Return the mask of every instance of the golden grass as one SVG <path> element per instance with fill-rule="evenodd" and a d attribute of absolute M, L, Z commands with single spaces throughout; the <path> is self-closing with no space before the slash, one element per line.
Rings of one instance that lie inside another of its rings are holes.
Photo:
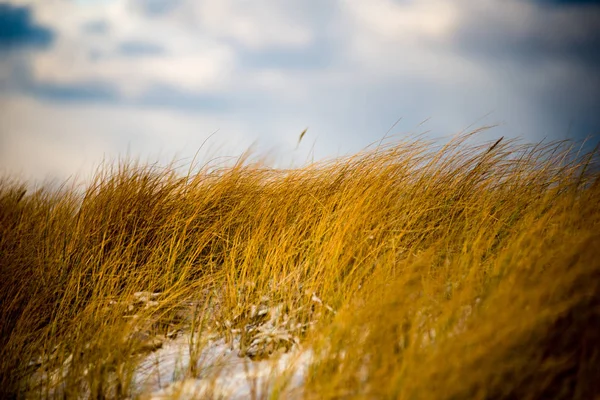
<path fill-rule="evenodd" d="M 1 397 L 125 397 L 131 392 L 131 378 L 140 354 L 147 350 L 148 341 L 134 340 L 134 332 L 161 336 L 178 327 L 200 332 L 211 330 L 227 337 L 238 329 L 242 351 L 252 345 L 252 331 L 242 329 L 256 316 L 256 305 L 282 306 L 295 323 L 286 325 L 291 337 L 276 346 L 287 348 L 296 340 L 313 349 L 316 358 L 306 379 L 305 398 L 491 399 L 520 398 L 592 399 L 600 392 L 600 263 L 600 185 L 596 151 L 580 156 L 569 142 L 521 146 L 506 139 L 477 146 L 469 143 L 473 133 L 456 137 L 444 145 L 419 139 L 376 147 L 351 157 L 279 172 L 242 159 L 232 167 L 202 170 L 187 176 L 176 175 L 174 169 L 125 163 L 101 169 L 83 193 L 71 188 L 25 192 L 25 185 L 4 179 L 0 184 L 0 393 Z M 137 307 L 132 318 L 134 292 L 160 292 L 153 307 Z M 186 303 L 193 312 L 180 312 Z M 68 369 L 57 370 L 68 359 Z M 265 358 L 274 349 L 263 348 Z"/>

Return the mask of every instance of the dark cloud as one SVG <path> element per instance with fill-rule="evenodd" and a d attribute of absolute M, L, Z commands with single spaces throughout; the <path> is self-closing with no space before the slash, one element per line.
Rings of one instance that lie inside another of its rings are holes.
<path fill-rule="evenodd" d="M 24 47 L 36 47 L 41 48 L 49 46 L 53 42 L 54 36 L 53 31 L 45 27 L 36 24 L 32 17 L 31 8 L 23 6 L 14 6 L 7 4 L 0 4 L 0 50 L 7 50 Z"/>
<path fill-rule="evenodd" d="M 483 12 L 466 11 L 462 22 L 454 35 L 453 40 L 459 50 L 471 56 L 489 60 L 514 62 L 526 66 L 537 67 L 553 60 L 560 60 L 583 66 L 596 71 L 600 70 L 600 9 L 585 13 L 581 12 L 563 18 L 552 12 L 545 13 L 541 10 L 525 20 L 515 29 L 514 20 L 507 16 L 503 19 Z"/>
<path fill-rule="evenodd" d="M 118 50 L 121 55 L 131 57 L 160 55 L 165 53 L 165 49 L 161 46 L 154 43 L 143 41 L 128 41 L 119 43 Z"/>
<path fill-rule="evenodd" d="M 600 0 L 535 0 L 537 3 L 546 5 L 557 6 L 583 6 L 581 5 L 600 6 Z"/>
<path fill-rule="evenodd" d="M 494 12 L 490 9 L 474 7 L 465 11 L 460 27 L 451 40 L 457 52 L 467 58 L 475 60 L 486 68 L 494 78 L 501 82 L 526 103 L 534 105 L 533 112 L 539 120 L 537 136 L 580 138 L 600 134 L 600 29 L 600 8 L 585 9 L 584 4 L 598 3 L 587 1 L 540 1 L 529 2 L 537 5 L 526 17 L 506 13 L 505 9 Z M 552 5 L 573 7 L 548 7 Z"/>
<path fill-rule="evenodd" d="M 25 93 L 29 93 L 39 98 L 52 100 L 65 103 L 86 101 L 89 102 L 113 102 L 118 100 L 119 96 L 115 89 L 108 85 L 93 82 L 87 83 L 60 84 L 44 82 L 38 82 L 30 84 L 23 88 Z"/>

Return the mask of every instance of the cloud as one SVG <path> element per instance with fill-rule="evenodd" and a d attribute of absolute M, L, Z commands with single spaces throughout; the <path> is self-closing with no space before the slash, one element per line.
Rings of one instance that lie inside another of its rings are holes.
<path fill-rule="evenodd" d="M 452 42 L 467 55 L 490 61 L 510 61 L 543 68 L 547 63 L 558 61 L 584 65 L 595 70 L 600 69 L 600 28 L 600 7 L 591 8 L 578 6 L 574 7 L 577 2 L 571 3 L 572 7 L 545 7 L 539 2 L 531 2 L 507 0 L 502 7 L 497 7 L 497 2 L 490 0 L 483 0 L 471 3 L 461 14 L 461 22 L 452 34 Z"/>
<path fill-rule="evenodd" d="M 50 45 L 54 39 L 54 35 L 53 31 L 43 26 L 39 25 L 33 20 L 30 7 L 20 6 L 14 6 L 10 4 L 0 4 L 0 51 L 4 51 L 17 48 L 25 47 L 44 48 Z"/>
<path fill-rule="evenodd" d="M 165 54 L 165 48 L 157 44 L 147 41 L 133 40 L 131 41 L 127 41 L 121 42 L 118 46 L 118 52 L 122 55 L 128 57 L 153 56 Z"/>
<path fill-rule="evenodd" d="M 248 69 L 263 70 L 285 70 L 289 69 L 300 70 L 314 70 L 327 68 L 336 62 L 336 57 L 337 49 L 330 43 L 324 41 L 306 48 L 298 49 L 285 49 L 246 51 L 239 51 L 239 63 Z"/>
<path fill-rule="evenodd" d="M 30 82 L 27 86 L 21 89 L 26 93 L 41 99 L 45 99 L 67 103 L 72 102 L 90 101 L 95 102 L 106 102 L 118 100 L 119 96 L 116 93 L 114 89 L 107 85 L 95 83 L 61 84 L 55 84 L 44 82 Z"/>
<path fill-rule="evenodd" d="M 107 21 L 101 20 L 93 20 L 91 21 L 82 23 L 82 32 L 86 34 L 99 35 L 108 34 L 110 27 Z"/>
<path fill-rule="evenodd" d="M 226 47 L 207 42 L 203 43 L 196 43 L 197 51 L 169 53 L 165 54 L 159 45 L 141 45 L 142 42 L 130 42 L 125 46 L 117 45 L 116 56 L 114 50 L 106 50 L 98 56 L 89 49 L 66 46 L 58 48 L 51 52 L 40 53 L 32 56 L 31 70 L 33 78 L 37 81 L 62 85 L 92 82 L 114 85 L 123 97 L 137 97 L 150 87 L 157 85 L 171 86 L 180 90 L 197 91 L 214 91 L 227 82 L 228 75 L 232 73 L 234 54 Z"/>
<path fill-rule="evenodd" d="M 146 15 L 151 17 L 158 16 L 162 16 L 169 13 L 174 10 L 181 6 L 183 2 L 179 0 L 135 0 L 134 3 L 137 9 L 142 12 Z"/>
<path fill-rule="evenodd" d="M 411 42 L 429 38 L 438 40 L 442 39 L 455 28 L 459 11 L 455 2 L 438 0 L 422 0 L 417 2 L 409 1 L 398 2 L 391 0 L 374 0 L 367 2 L 356 0 L 351 0 L 344 3 L 346 9 L 353 18 L 366 28 L 383 39 L 400 42 Z"/>
<path fill-rule="evenodd" d="M 550 7 L 542 1 L 523 1 L 515 0 L 505 1 L 500 8 L 494 0 L 482 0 L 470 3 L 461 14 L 461 22 L 450 38 L 451 47 L 456 53 L 474 61 L 488 72 L 491 78 L 500 82 L 511 92 L 514 98 L 520 98 L 531 105 L 532 119 L 543 120 L 531 128 L 537 133 L 525 133 L 529 137 L 580 137 L 600 134 L 600 118 L 597 112 L 600 103 L 598 95 L 600 89 L 600 8 L 585 6 L 573 1 L 570 6 Z"/>
<path fill-rule="evenodd" d="M 214 38 L 232 40 L 237 44 L 248 48 L 259 49 L 301 47 L 310 44 L 314 39 L 312 32 L 305 22 L 297 20 L 289 11 L 283 3 L 276 3 L 265 0 L 257 0 L 250 2 L 243 0 L 224 0 L 218 1 L 202 0 L 204 1 L 187 2 L 180 10 L 179 20 L 196 24 L 207 34 Z"/>
<path fill-rule="evenodd" d="M 215 91 L 226 83 L 235 66 L 235 54 L 230 44 L 223 43 L 209 36 L 199 37 L 188 29 L 161 18 L 148 18 L 136 8 L 136 2 L 129 1 L 117 2 L 92 2 L 80 5 L 52 0 L 48 0 L 35 5 L 36 13 L 40 20 L 50 25 L 56 33 L 57 38 L 52 48 L 31 56 L 29 60 L 32 81 L 55 87 L 62 86 L 115 87 L 119 94 L 130 99 L 140 96 L 149 89 L 158 86 L 168 86 L 181 91 Z M 148 40 L 150 31 L 154 39 Z"/>
<path fill-rule="evenodd" d="M 596 6 L 600 5 L 600 0 L 534 0 L 538 3 L 544 5 L 573 7 L 586 6 Z"/>
<path fill-rule="evenodd" d="M 304 20 L 325 27 L 327 22 L 322 18 L 299 20 L 298 15 L 308 16 L 311 10 L 302 3 L 293 14 L 283 6 L 271 10 L 266 1 L 251 7 L 243 1 L 222 1 L 217 5 L 209 1 L 164 3 L 159 1 L 87 2 L 78 6 L 54 0 L 49 0 L 35 5 L 39 19 L 51 25 L 57 33 L 57 40 L 52 49 L 17 61 L 26 67 L 23 76 L 13 81 L 22 83 L 21 91 L 47 98 L 56 95 L 56 101 L 76 99 L 87 101 L 107 101 L 151 106 L 178 107 L 188 110 L 197 110 L 202 105 L 215 110 L 215 103 L 223 107 L 225 97 L 250 97 L 245 91 L 261 88 L 268 94 L 286 76 L 279 71 L 289 69 L 317 69 L 327 67 L 333 60 L 335 44 L 325 40 L 315 41 L 313 26 L 305 24 Z M 326 7 L 319 7 L 326 12 L 332 12 Z M 237 31 L 238 21 L 243 31 Z M 152 40 L 148 39 L 148 32 L 152 32 Z M 295 92 L 294 88 L 288 89 L 289 94 Z"/>
<path fill-rule="evenodd" d="M 163 108 L 174 109 L 201 114 L 211 113 L 220 114 L 234 110 L 235 99 L 221 94 L 205 94 L 201 92 L 184 91 L 175 89 L 168 86 L 161 86 L 157 85 L 147 88 L 139 97 L 128 102 L 122 99 L 121 102 L 127 104 L 140 107 Z"/>

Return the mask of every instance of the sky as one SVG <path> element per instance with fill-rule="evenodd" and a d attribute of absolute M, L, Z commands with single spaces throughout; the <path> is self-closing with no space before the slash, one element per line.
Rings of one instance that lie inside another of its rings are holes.
<path fill-rule="evenodd" d="M 250 149 L 273 167 L 285 168 L 354 153 L 389 135 L 400 139 L 424 132 L 431 138 L 445 137 L 486 125 L 497 125 L 478 138 L 484 141 L 504 136 L 530 142 L 545 140 L 596 138 L 600 135 L 600 1 L 528 0 L 22 0 L 0 1 L 0 173 L 35 182 L 86 180 L 101 163 L 124 157 L 165 164 L 175 159 L 183 165 L 196 156 L 205 161 L 226 156 L 235 157 Z M 298 136 L 307 127 L 307 133 L 298 145 Z"/>

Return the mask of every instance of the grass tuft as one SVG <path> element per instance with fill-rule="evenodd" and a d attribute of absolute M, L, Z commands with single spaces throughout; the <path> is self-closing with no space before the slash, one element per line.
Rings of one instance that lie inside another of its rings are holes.
<path fill-rule="evenodd" d="M 101 168 L 82 192 L 71 188 L 28 190 L 26 184 L 4 178 L 0 186 L 0 397 L 120 398 L 140 395 L 133 379 L 144 356 L 188 334 L 189 357 L 200 360 L 210 337 L 222 339 L 250 362 L 271 359 L 294 348 L 312 349 L 313 357 L 299 395 L 308 398 L 490 399 L 519 398 L 593 399 L 600 391 L 600 183 L 597 149 L 582 156 L 570 142 L 524 145 L 502 138 L 480 146 L 470 143 L 475 131 L 442 144 L 421 139 L 379 146 L 348 157 L 290 170 L 274 170 L 242 160 L 230 167 L 213 168 L 209 164 L 192 174 L 180 177 L 174 168 L 123 162 Z M 275 387 L 271 396 L 284 398 L 290 371 L 271 378 Z M 194 361 L 182 374 L 191 379 L 204 373 Z"/>

